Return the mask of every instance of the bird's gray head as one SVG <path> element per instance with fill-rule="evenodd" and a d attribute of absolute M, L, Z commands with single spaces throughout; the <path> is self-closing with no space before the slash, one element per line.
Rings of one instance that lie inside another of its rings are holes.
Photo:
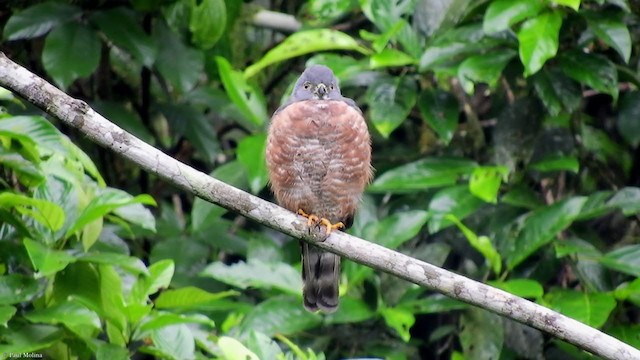
<path fill-rule="evenodd" d="M 309 100 L 337 100 L 342 99 L 337 79 L 328 67 L 321 65 L 312 65 L 305 70 L 297 81 L 292 94 L 292 100 L 296 101 Z"/>

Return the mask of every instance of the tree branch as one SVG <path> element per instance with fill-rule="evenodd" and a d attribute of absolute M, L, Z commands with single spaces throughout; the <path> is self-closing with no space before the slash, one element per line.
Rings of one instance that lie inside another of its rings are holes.
<path fill-rule="evenodd" d="M 197 196 L 243 215 L 253 220 L 289 235 L 311 243 L 349 259 L 396 276 L 416 284 L 432 289 L 448 296 L 485 309 L 541 330 L 593 353 L 607 359 L 640 359 L 640 351 L 598 330 L 527 300 L 353 236 L 340 232 L 335 232 L 323 242 L 318 232 L 309 232 L 305 219 L 274 204 L 263 200 L 215 179 L 168 156 L 116 126 L 97 113 L 84 102 L 74 99 L 24 68 L 10 60 L 0 51 L 0 85 L 20 95 L 49 114 L 74 127 L 96 143 L 119 154 L 174 185 Z"/>

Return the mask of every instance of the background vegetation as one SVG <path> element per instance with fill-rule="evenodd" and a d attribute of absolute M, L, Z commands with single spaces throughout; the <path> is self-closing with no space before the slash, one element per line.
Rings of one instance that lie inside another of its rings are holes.
<path fill-rule="evenodd" d="M 110 120 L 176 158 L 233 185 L 270 199 L 263 157 L 265 132 L 271 112 L 285 99 L 294 80 L 308 63 L 328 64 L 340 79 L 344 93 L 362 106 L 373 134 L 375 180 L 368 190 L 351 233 L 541 303 L 640 348 L 640 110 L 639 73 L 640 8 L 623 0 L 334 0 L 241 2 L 232 0 L 12 1 L 0 8 L 1 51 L 71 94 L 86 101 Z M 172 188 L 91 143 L 7 91 L 0 93 L 0 353 L 39 352 L 52 359 L 200 358 L 261 359 L 376 357 L 391 359 L 441 359 L 590 358 L 588 354 L 537 331 L 348 261 L 343 266 L 341 310 L 330 316 L 306 313 L 301 306 L 298 243 L 293 240 Z M 278 21 L 268 27 L 254 17 L 262 8 L 296 16 L 302 27 Z"/>

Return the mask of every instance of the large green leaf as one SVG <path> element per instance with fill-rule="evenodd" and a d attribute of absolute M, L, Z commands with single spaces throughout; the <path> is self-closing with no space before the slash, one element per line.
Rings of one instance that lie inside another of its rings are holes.
<path fill-rule="evenodd" d="M 251 126 L 260 126 L 266 122 L 268 118 L 266 107 L 266 103 L 261 91 L 256 87 L 248 83 L 240 72 L 233 69 L 227 59 L 220 57 L 216 57 L 216 61 L 221 80 L 229 97 L 233 102 Z"/>
<path fill-rule="evenodd" d="M 435 233 L 454 224 L 446 216 L 451 215 L 458 219 L 462 220 L 475 211 L 484 204 L 482 200 L 472 194 L 469 190 L 467 186 L 463 185 L 449 187 L 441 190 L 436 193 L 429 204 L 428 209 L 430 217 L 428 225 L 430 233 Z"/>
<path fill-rule="evenodd" d="M 25 195 L 6 192 L 2 192 L 0 195 L 0 208 L 13 209 L 24 215 L 31 217 L 39 223 L 45 226 L 50 230 L 55 232 L 61 228 L 65 220 L 65 215 L 63 209 L 58 205 L 49 201 L 30 197 Z"/>
<path fill-rule="evenodd" d="M 131 54 L 135 60 L 148 67 L 152 66 L 158 54 L 158 45 L 155 39 L 151 38 L 142 28 L 134 13 L 123 7 L 118 7 L 107 10 L 95 12 L 90 19 L 95 22 L 108 39 L 115 45 L 125 50 Z"/>
<path fill-rule="evenodd" d="M 600 328 L 606 321 L 616 305 L 615 297 L 607 293 L 586 293 L 565 289 L 555 289 L 545 295 L 544 300 L 549 304 L 551 308 L 561 313 L 595 328 Z"/>
<path fill-rule="evenodd" d="M 369 106 L 369 117 L 375 128 L 386 138 L 405 120 L 411 111 L 417 100 L 415 83 L 410 78 L 404 77 L 392 78 L 388 77 L 384 77 L 370 85 L 366 93 L 366 99 Z"/>
<path fill-rule="evenodd" d="M 342 297 L 340 300 L 340 305 L 338 309 L 335 313 L 329 315 L 325 318 L 328 323 L 333 324 L 344 324 L 355 323 L 367 320 L 375 316 L 375 313 L 368 304 L 361 300 L 350 297 Z"/>
<path fill-rule="evenodd" d="M 369 186 L 368 190 L 372 192 L 408 192 L 455 184 L 462 176 L 471 174 L 477 164 L 473 161 L 462 159 L 436 158 L 428 158 L 403 165 L 387 171 L 376 178 L 374 182 Z"/>
<path fill-rule="evenodd" d="M 384 319 L 387 325 L 392 328 L 400 335 L 401 339 L 407 342 L 411 339 L 410 329 L 414 325 L 415 321 L 415 316 L 412 312 L 407 309 L 403 307 L 396 307 L 394 308 L 391 307 L 387 308 L 380 309 L 380 313 Z"/>
<path fill-rule="evenodd" d="M 365 55 L 369 54 L 369 50 L 362 46 L 354 39 L 350 36 L 340 31 L 329 29 L 315 29 L 297 32 L 289 36 L 282 42 L 268 52 L 259 60 L 245 69 L 244 73 L 245 79 L 254 76 L 264 68 L 270 65 L 295 57 L 316 52 L 334 50 L 347 50 L 356 51 Z"/>
<path fill-rule="evenodd" d="M 215 322 L 206 316 L 201 314 L 179 314 L 168 312 L 154 312 L 153 314 L 147 317 L 137 330 L 142 333 L 162 328 L 166 326 L 178 324 L 189 324 L 189 323 L 206 325 L 211 328 L 215 328 Z"/>
<path fill-rule="evenodd" d="M 57 26 L 66 22 L 71 21 L 80 16 L 81 12 L 78 7 L 58 2 L 48 1 L 43 3 L 37 4 L 12 15 L 7 22 L 3 31 L 3 35 L 6 40 L 31 39 L 45 34 Z"/>
<path fill-rule="evenodd" d="M 193 334 L 185 324 L 176 324 L 156 329 L 150 332 L 150 338 L 154 346 L 148 349 L 150 353 L 158 357 L 173 359 L 177 360 L 184 359 L 195 359 L 195 340 Z"/>
<path fill-rule="evenodd" d="M 136 275 L 148 275 L 149 271 L 144 264 L 139 258 L 115 253 L 87 253 L 77 258 L 77 261 L 84 261 L 92 263 L 117 266 Z"/>
<path fill-rule="evenodd" d="M 174 290 L 167 290 L 162 292 L 155 301 L 156 308 L 161 309 L 195 309 L 205 307 L 229 297 L 237 295 L 238 293 L 234 291 L 228 291 L 217 293 L 211 293 L 195 287 L 186 287 Z"/>
<path fill-rule="evenodd" d="M 420 210 L 407 211 L 400 212 L 387 217 L 368 226 L 365 231 L 366 238 L 388 248 L 395 249 L 418 234 L 428 219 L 428 212 Z"/>
<path fill-rule="evenodd" d="M 91 338 L 93 334 L 99 333 L 101 329 L 101 323 L 100 319 L 96 313 L 76 301 L 70 300 L 45 308 L 34 310 L 24 315 L 26 319 L 34 323 L 51 324 L 49 325 L 62 324 L 73 332 L 82 337 Z"/>
<path fill-rule="evenodd" d="M 8 275 L 0 276 L 0 305 L 6 305 L 17 304 L 22 302 L 31 301 L 36 296 L 40 289 L 39 290 L 38 282 L 31 277 L 17 274 L 10 274 Z"/>
<path fill-rule="evenodd" d="M 240 326 L 241 330 L 245 333 L 251 330 L 259 331 L 268 336 L 273 336 L 276 334 L 293 334 L 297 332 L 317 327 L 322 322 L 322 318 L 319 314 L 311 313 L 305 310 L 302 304 L 302 300 L 297 297 L 272 297 L 265 301 L 253 307 L 251 311 L 245 316 Z"/>
<path fill-rule="evenodd" d="M 604 11 L 598 11 L 597 13 L 591 12 L 586 14 L 586 18 L 590 29 L 594 32 L 594 34 L 608 45 L 615 49 L 624 61 L 628 63 L 631 53 L 631 37 L 627 26 L 624 22 L 622 13 L 615 13 Z"/>
<path fill-rule="evenodd" d="M 24 239 L 24 245 L 34 267 L 38 272 L 38 276 L 49 276 L 65 268 L 68 264 L 76 261 L 76 258 L 64 251 L 52 249 L 36 241 L 29 239 Z"/>
<path fill-rule="evenodd" d="M 459 112 L 459 106 L 455 97 L 449 93 L 439 90 L 432 91 L 430 90 L 421 91 L 418 101 L 418 106 L 423 117 L 427 124 L 437 133 L 439 137 L 445 144 L 449 144 L 453 137 L 458 124 Z"/>
<path fill-rule="evenodd" d="M 508 29 L 510 26 L 528 18 L 535 16 L 543 9 L 545 5 L 543 1 L 517 0 L 497 0 L 490 3 L 485 13 L 483 21 L 483 30 L 488 34 L 494 33 Z"/>
<path fill-rule="evenodd" d="M 277 289 L 293 295 L 299 295 L 302 288 L 299 272 L 291 266 L 285 263 L 266 263 L 257 259 L 252 259 L 248 262 L 239 262 L 229 265 L 220 262 L 216 262 L 210 265 L 201 272 L 201 275 L 211 277 L 217 280 L 242 289 L 250 287 L 261 289 Z"/>
<path fill-rule="evenodd" d="M 7 324 L 10 319 L 15 315 L 17 311 L 16 307 L 12 306 L 6 306 L 2 305 L 1 307 L 0 305 L 0 327 L 7 327 Z"/>
<path fill-rule="evenodd" d="M 225 0 L 204 0 L 199 2 L 191 1 L 191 13 L 189 23 L 189 29 L 192 34 L 192 41 L 198 46 L 203 49 L 208 49 L 214 46 L 218 41 L 222 35 L 225 29 L 227 20 Z"/>
<path fill-rule="evenodd" d="M 65 335 L 64 330 L 57 326 L 43 325 L 36 324 L 30 325 L 21 324 L 14 327 L 9 331 L 2 334 L 3 338 L 3 342 L 0 346 L 0 353 L 5 354 L 13 353 L 14 354 L 22 354 L 35 352 L 39 350 L 45 349 L 60 341 Z"/>
<path fill-rule="evenodd" d="M 97 195 L 80 214 L 72 226 L 71 226 L 64 237 L 68 237 L 79 231 L 92 222 L 119 208 L 134 204 L 139 204 L 156 205 L 154 199 L 148 195 L 139 195 L 134 197 L 121 190 L 111 188 L 107 188 L 100 191 Z M 85 243 L 85 249 L 87 249 L 94 243 Z"/>
<path fill-rule="evenodd" d="M 539 71 L 548 59 L 555 57 L 559 44 L 559 33 L 562 22 L 562 17 L 559 12 L 551 11 L 540 14 L 534 18 L 527 20 L 522 26 L 518 32 L 519 48 L 519 55 L 525 69 L 525 75 L 529 76 Z M 530 3 L 542 3 L 537 1 L 533 1 Z"/>
<path fill-rule="evenodd" d="M 497 198 L 501 183 L 507 179 L 510 170 L 503 166 L 482 166 L 474 169 L 469 180 L 469 191 L 477 197 L 487 202 L 493 203 L 497 203 Z"/>
<path fill-rule="evenodd" d="M 53 30 L 46 37 L 42 54 L 42 62 L 44 67 L 48 74 L 52 77 L 56 84 L 65 89 L 74 81 L 79 78 L 89 76 L 97 69 L 100 58 L 100 41 L 96 33 L 88 27 L 76 22 L 69 22 Z"/>
<path fill-rule="evenodd" d="M 496 51 L 486 54 L 472 56 L 463 61 L 458 68 L 458 78 L 463 88 L 467 93 L 472 94 L 475 88 L 474 83 L 486 83 L 490 88 L 494 89 L 497 85 L 503 70 L 510 61 L 516 56 L 516 52 L 510 49 L 501 49 L 500 51 Z"/>
<path fill-rule="evenodd" d="M 564 110 L 571 113 L 577 110 L 581 102 L 581 90 L 577 83 L 567 77 L 557 69 L 551 69 L 543 68 L 532 77 L 534 88 L 540 99 L 541 99 L 550 115 L 557 116 Z"/>
<path fill-rule="evenodd" d="M 231 337 L 223 336 L 218 339 L 218 345 L 223 353 L 224 359 L 231 360 L 259 360 L 259 357 L 254 353 L 248 349 L 239 341 Z"/>
<path fill-rule="evenodd" d="M 203 53 L 187 45 L 172 31 L 163 23 L 159 23 L 154 29 L 153 37 L 159 46 L 159 50 L 155 65 L 160 73 L 172 87 L 176 91 L 180 93 L 185 93 L 193 89 L 201 77 L 204 67 L 204 58 Z"/>
<path fill-rule="evenodd" d="M 614 250 L 604 255 L 600 260 L 601 264 L 611 269 L 635 276 L 640 278 L 640 245 L 628 245 Z"/>
<path fill-rule="evenodd" d="M 600 55 L 590 54 L 575 50 L 562 53 L 559 57 L 561 67 L 564 73 L 575 80 L 596 90 L 611 95 L 616 100 L 618 96 L 618 74 L 615 65 L 608 59 Z"/>
<path fill-rule="evenodd" d="M 265 159 L 266 143 L 267 134 L 261 133 L 243 138 L 238 145 L 237 152 L 238 161 L 242 164 L 247 175 L 250 188 L 253 193 L 256 194 L 264 188 L 268 181 L 268 176 Z"/>
<path fill-rule="evenodd" d="M 511 270 L 526 259 L 538 249 L 553 240 L 556 234 L 568 227 L 580 213 L 587 199 L 586 197 L 573 197 L 534 211 L 525 221 L 524 227 L 520 231 L 514 242 L 510 244 L 508 252 L 506 256 L 508 266 Z"/>

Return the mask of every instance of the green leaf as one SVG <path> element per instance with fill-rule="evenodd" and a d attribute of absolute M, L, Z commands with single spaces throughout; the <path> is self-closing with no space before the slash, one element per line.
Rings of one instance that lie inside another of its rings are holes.
<path fill-rule="evenodd" d="M 395 78 L 387 77 L 382 77 L 369 86 L 366 93 L 366 100 L 369 106 L 369 117 L 375 128 L 386 138 L 407 118 L 417 100 L 415 83 L 411 78 L 405 77 L 399 77 Z"/>
<path fill-rule="evenodd" d="M 92 30 L 76 22 L 69 22 L 53 30 L 46 37 L 42 54 L 42 60 L 43 66 L 47 72 L 60 87 L 65 89 L 78 78 L 90 76 L 97 68 L 99 63 L 101 46 L 100 41 L 96 33 Z"/>
<path fill-rule="evenodd" d="M 15 315 L 17 310 L 16 307 L 12 306 L 0 306 L 0 327 L 7 327 L 7 324 L 10 319 Z"/>
<path fill-rule="evenodd" d="M 320 315 L 306 311 L 302 305 L 302 300 L 298 297 L 272 297 L 253 307 L 251 311 L 244 317 L 240 327 L 241 331 L 245 333 L 251 330 L 259 331 L 270 337 L 276 334 L 293 334 L 305 330 L 314 328 L 320 325 L 322 321 L 322 317 Z"/>
<path fill-rule="evenodd" d="M 32 198 L 21 194 L 17 194 L 6 192 L 2 192 L 0 195 L 0 208 L 13 209 L 32 218 L 52 231 L 56 231 L 60 229 L 64 223 L 65 219 L 64 210 L 58 205 L 49 201 L 40 199 Z"/>
<path fill-rule="evenodd" d="M 215 322 L 204 315 L 200 314 L 179 314 L 167 312 L 156 312 L 146 318 L 144 323 L 139 326 L 138 331 L 142 333 L 153 330 L 159 329 L 170 325 L 181 324 L 189 324 L 189 323 L 205 325 L 211 328 L 215 328 Z"/>
<path fill-rule="evenodd" d="M 181 93 L 185 93 L 193 89 L 201 77 L 204 69 L 204 57 L 203 53 L 187 45 L 172 31 L 163 22 L 159 22 L 154 28 L 153 36 L 157 44 L 159 44 L 159 50 L 155 65 L 160 73 L 176 92 Z"/>
<path fill-rule="evenodd" d="M 581 90 L 577 83 L 566 77 L 563 73 L 556 69 L 550 69 L 543 68 L 532 77 L 534 87 L 538 96 L 544 104 L 549 114 L 553 116 L 558 116 L 564 110 L 571 113 L 577 110 L 581 102 Z"/>
<path fill-rule="evenodd" d="M 37 295 L 40 290 L 37 281 L 30 277 L 24 275 L 14 274 L 10 274 L 8 275 L 0 276 L 0 305 L 6 305 L 17 304 L 23 302 L 30 301 Z"/>
<path fill-rule="evenodd" d="M 77 258 L 77 261 L 83 261 L 92 263 L 117 266 L 136 275 L 149 275 L 149 272 L 143 262 L 139 258 L 116 253 L 87 253 Z"/>
<path fill-rule="evenodd" d="M 562 289 L 555 289 L 545 295 L 544 300 L 549 304 L 551 308 L 563 314 L 588 325 L 599 329 L 606 321 L 616 305 L 615 297 L 607 293 L 584 293 L 572 290 Z"/>
<path fill-rule="evenodd" d="M 521 185 L 518 185 L 506 193 L 501 197 L 501 203 L 503 203 L 518 207 L 522 207 L 530 209 L 535 209 L 544 205 L 544 203 L 540 200 L 535 192 L 529 188 Z"/>
<path fill-rule="evenodd" d="M 455 97 L 448 92 L 440 90 L 425 90 L 421 92 L 418 101 L 418 106 L 423 117 L 427 124 L 437 133 L 439 137 L 446 145 L 450 143 L 458 126 L 459 110 L 459 106 Z"/>
<path fill-rule="evenodd" d="M 391 48 L 385 48 L 380 52 L 373 55 L 369 58 L 369 64 L 372 69 L 375 69 L 389 67 L 397 67 L 417 64 L 417 59 L 415 59 L 409 55 L 399 50 Z"/>
<path fill-rule="evenodd" d="M 640 245 L 627 245 L 614 250 L 604 255 L 600 260 L 601 264 L 611 269 L 628 274 L 638 277 L 640 277 Z"/>
<path fill-rule="evenodd" d="M 496 275 L 500 274 L 502 267 L 502 260 L 500 255 L 495 248 L 488 237 L 484 236 L 478 236 L 453 215 L 446 215 L 445 218 L 449 221 L 453 222 L 463 233 L 473 248 L 480 252 L 489 264 L 492 270 Z"/>
<path fill-rule="evenodd" d="M 147 67 L 151 67 L 154 63 L 158 54 L 158 45 L 155 40 L 146 34 L 135 17 L 135 13 L 123 7 L 118 7 L 107 10 L 95 12 L 90 19 L 97 24 L 99 28 L 111 42 L 118 47 L 123 49 L 131 54 L 135 60 Z"/>
<path fill-rule="evenodd" d="M 608 45 L 615 49 L 621 57 L 624 62 L 628 63 L 630 58 L 632 45 L 630 33 L 622 18 L 622 13 L 618 14 L 605 11 L 600 11 L 587 13 L 585 17 L 590 28 L 596 36 Z"/>
<path fill-rule="evenodd" d="M 154 348 L 160 352 L 157 355 L 163 354 L 163 358 L 168 357 L 172 359 L 195 359 L 195 340 L 193 334 L 186 325 L 182 324 L 172 325 L 151 331 L 150 338 L 154 344 Z"/>
<path fill-rule="evenodd" d="M 543 1 L 517 0 L 497 0 L 490 3 L 485 13 L 483 21 L 483 29 L 485 33 L 489 34 L 509 29 L 510 26 L 519 22 L 525 19 L 530 18 L 536 15 L 543 9 L 545 5 Z"/>
<path fill-rule="evenodd" d="M 428 158 L 403 165 L 387 171 L 376 178 L 374 182 L 369 186 L 368 191 L 375 192 L 393 192 L 398 193 L 415 191 L 455 184 L 460 177 L 471 174 L 473 170 L 477 165 L 475 162 L 464 159 L 442 158 Z"/>
<path fill-rule="evenodd" d="M 284 354 L 277 343 L 273 340 L 262 333 L 257 331 L 251 331 L 248 340 L 245 341 L 247 348 L 253 351 L 257 355 L 259 359 L 275 359 L 280 356 L 284 356 Z"/>
<path fill-rule="evenodd" d="M 630 144 L 634 147 L 640 146 L 640 121 L 637 120 L 640 119 L 640 91 L 631 91 L 625 93 L 620 101 L 617 122 L 617 127 L 620 135 Z"/>
<path fill-rule="evenodd" d="M 567 156 L 558 155 L 554 156 L 551 156 L 530 165 L 532 169 L 543 172 L 563 171 L 567 171 L 572 172 L 577 174 L 580 168 L 580 164 L 577 158 L 573 156 Z"/>
<path fill-rule="evenodd" d="M 14 14 L 10 17 L 5 26 L 3 33 L 4 38 L 8 40 L 29 39 L 38 37 L 45 34 L 54 28 L 66 22 L 73 20 L 81 15 L 81 11 L 78 7 L 58 2 L 50 1 L 35 5 Z"/>
<path fill-rule="evenodd" d="M 388 248 L 395 249 L 418 234 L 428 219 L 428 212 L 420 210 L 414 210 L 410 211 L 405 211 L 396 213 L 368 226 L 365 231 L 367 239 Z"/>
<path fill-rule="evenodd" d="M 364 301 L 350 297 L 342 297 L 340 300 L 340 305 L 338 309 L 335 313 L 329 315 L 324 319 L 330 324 L 345 324 L 361 322 L 373 318 L 376 314 Z"/>
<path fill-rule="evenodd" d="M 242 139 L 238 145 L 237 152 L 238 161 L 242 164 L 246 172 L 251 191 L 256 194 L 262 190 L 268 181 L 268 173 L 267 173 L 265 157 L 267 135 L 263 133 L 259 134 L 251 135 Z"/>
<path fill-rule="evenodd" d="M 508 292 L 514 295 L 525 298 L 540 298 L 544 295 L 544 290 L 541 284 L 535 280 L 527 279 L 512 279 L 514 280 L 502 281 L 489 281 L 488 284 L 490 285 Z"/>
<path fill-rule="evenodd" d="M 583 206 L 588 198 L 585 197 L 574 197 L 556 203 L 550 206 L 544 207 L 534 211 L 525 221 L 524 226 L 519 233 L 515 241 L 511 244 L 506 257 L 509 270 L 513 269 L 537 250 L 553 240 L 556 234 L 568 227 L 580 213 Z"/>
<path fill-rule="evenodd" d="M 235 339 L 227 336 L 223 336 L 218 339 L 218 344 L 223 354 L 224 359 L 229 360 L 259 360 L 258 356 L 254 353 L 245 347 L 242 343 Z"/>
<path fill-rule="evenodd" d="M 463 350 L 466 359 L 499 359 L 505 340 L 505 336 L 502 318 L 497 315 L 480 308 L 469 308 L 464 314 L 460 320 L 461 331 L 459 337 Z"/>
<path fill-rule="evenodd" d="M 206 116 L 201 110 L 190 104 L 163 104 L 158 107 L 163 114 L 168 120 L 172 130 L 176 133 L 176 138 L 181 135 L 185 136 L 196 149 L 199 156 L 209 163 L 213 164 L 220 153 L 220 147 L 217 141 L 217 135 L 212 125 L 211 119 Z"/>
<path fill-rule="evenodd" d="M 38 272 L 37 276 L 48 276 L 56 273 L 59 271 L 64 269 L 68 264 L 76 261 L 75 257 L 63 251 L 52 249 L 38 242 L 28 239 L 24 239 L 24 245 L 31 261 L 34 267 Z"/>
<path fill-rule="evenodd" d="M 456 219 L 462 220 L 475 211 L 484 204 L 482 200 L 472 194 L 466 185 L 458 185 L 446 188 L 439 191 L 434 195 L 429 205 L 428 209 L 430 217 L 428 225 L 429 233 L 435 233 L 454 224 L 447 219 L 447 215 L 453 215 Z"/>
<path fill-rule="evenodd" d="M 175 265 L 173 260 L 169 259 L 163 259 L 165 260 L 160 260 L 149 266 L 148 271 L 149 275 L 139 277 L 131 292 L 132 302 L 139 303 L 146 303 L 146 298 L 150 295 L 157 293 L 161 289 L 168 288 L 175 272 Z"/>
<path fill-rule="evenodd" d="M 608 59 L 600 55 L 584 53 L 580 51 L 575 50 L 562 53 L 559 57 L 561 67 L 564 73 L 571 78 L 596 90 L 610 95 L 614 98 L 614 102 L 618 97 L 618 74 L 615 65 Z"/>
<path fill-rule="evenodd" d="M 552 0 L 552 2 L 557 4 L 559 5 L 563 5 L 571 8 L 576 11 L 578 11 L 580 6 L 581 0 Z"/>
<path fill-rule="evenodd" d="M 264 97 L 259 89 L 246 81 L 241 72 L 233 70 L 228 60 L 222 57 L 215 57 L 221 80 L 229 97 L 237 107 L 244 117 L 251 125 L 260 126 L 265 123 L 268 117 L 266 110 L 266 103 Z"/>
<path fill-rule="evenodd" d="M 549 59 L 555 57 L 559 44 L 559 33 L 562 22 L 562 16 L 557 12 L 546 12 L 536 17 L 527 20 L 518 31 L 519 51 L 520 58 L 525 68 L 525 77 L 534 74 L 541 69 L 545 62 Z M 531 1 L 531 3 L 542 3 L 537 1 Z"/>
<path fill-rule="evenodd" d="M 634 347 L 640 349 L 640 324 L 628 324 L 623 325 L 617 325 L 607 329 L 607 333 L 613 336 Z"/>
<path fill-rule="evenodd" d="M 634 187 L 625 187 L 618 191 L 607 203 L 608 206 L 613 206 L 617 207 L 622 211 L 625 216 L 628 216 L 636 214 L 640 212 L 640 188 Z"/>
<path fill-rule="evenodd" d="M 260 289 L 277 289 L 293 295 L 299 295 L 302 287 L 299 272 L 290 265 L 285 263 L 266 263 L 256 259 L 252 259 L 247 262 L 239 262 L 229 265 L 219 262 L 212 263 L 201 272 L 202 276 L 212 277 L 217 280 L 242 289 L 253 287 Z"/>
<path fill-rule="evenodd" d="M 296 32 L 285 39 L 285 40 L 269 51 L 259 60 L 244 70 L 244 78 L 249 78 L 257 74 L 264 68 L 270 65 L 299 56 L 322 51 L 339 50 L 357 51 L 364 55 L 368 55 L 370 51 L 364 47 L 358 44 L 358 42 L 350 36 L 340 31 L 329 29 L 314 29 Z"/>
<path fill-rule="evenodd" d="M 35 352 L 50 347 L 61 340 L 65 335 L 64 330 L 56 326 L 42 325 L 27 325 L 21 324 L 14 327 L 10 331 L 3 334 L 3 344 L 0 345 L 0 350 L 3 354 L 10 353 L 21 354 Z"/>
<path fill-rule="evenodd" d="M 65 236 L 66 238 L 79 231 L 92 222 L 119 208 L 133 204 L 139 204 L 156 205 L 155 201 L 148 195 L 139 195 L 134 197 L 121 190 L 111 188 L 107 188 L 101 190 L 97 195 L 84 209 L 67 232 Z M 93 244 L 85 244 L 85 251 Z"/>
<path fill-rule="evenodd" d="M 70 300 L 41 309 L 34 310 L 24 315 L 27 320 L 36 323 L 50 324 L 51 325 L 62 324 L 81 337 L 92 338 L 91 334 L 98 334 L 101 330 L 101 322 L 99 316 L 95 312 L 90 310 L 78 302 Z"/>
<path fill-rule="evenodd" d="M 210 49 L 216 44 L 222 35 L 225 29 L 227 20 L 226 13 L 225 0 L 204 0 L 199 2 L 191 2 L 191 13 L 189 23 L 189 29 L 192 34 L 192 41 L 199 47 L 203 49 Z"/>
<path fill-rule="evenodd" d="M 458 68 L 458 78 L 464 90 L 470 95 L 474 92 L 474 83 L 486 83 L 491 89 L 495 89 L 502 73 L 507 64 L 516 56 L 516 52 L 510 49 L 504 49 L 486 54 L 472 56 L 463 61 Z"/>
<path fill-rule="evenodd" d="M 476 54 L 490 51 L 493 48 L 505 42 L 496 38 L 487 37 L 480 24 L 473 24 L 450 30 L 443 33 L 434 39 L 429 43 L 420 60 L 419 70 L 422 72 L 436 68 L 445 64 L 451 64 L 456 67 L 462 59 L 470 54 Z"/>
<path fill-rule="evenodd" d="M 506 181 L 509 173 L 509 168 L 502 166 L 481 166 L 474 169 L 469 180 L 469 191 L 474 195 L 486 202 L 495 203 L 497 202 L 497 197 L 502 181 Z"/>
<path fill-rule="evenodd" d="M 228 291 L 216 293 L 211 293 L 198 288 L 190 286 L 174 290 L 167 290 L 162 292 L 155 301 L 155 305 L 157 309 L 193 309 L 202 308 L 231 296 L 237 295 L 238 293 L 234 291 Z"/>
<path fill-rule="evenodd" d="M 394 329 L 400 336 L 403 341 L 408 342 L 411 338 L 410 330 L 415 322 L 415 317 L 412 312 L 406 309 L 401 307 L 395 308 L 384 308 L 380 310 L 380 313 L 384 319 L 386 324 L 390 327 Z"/>

